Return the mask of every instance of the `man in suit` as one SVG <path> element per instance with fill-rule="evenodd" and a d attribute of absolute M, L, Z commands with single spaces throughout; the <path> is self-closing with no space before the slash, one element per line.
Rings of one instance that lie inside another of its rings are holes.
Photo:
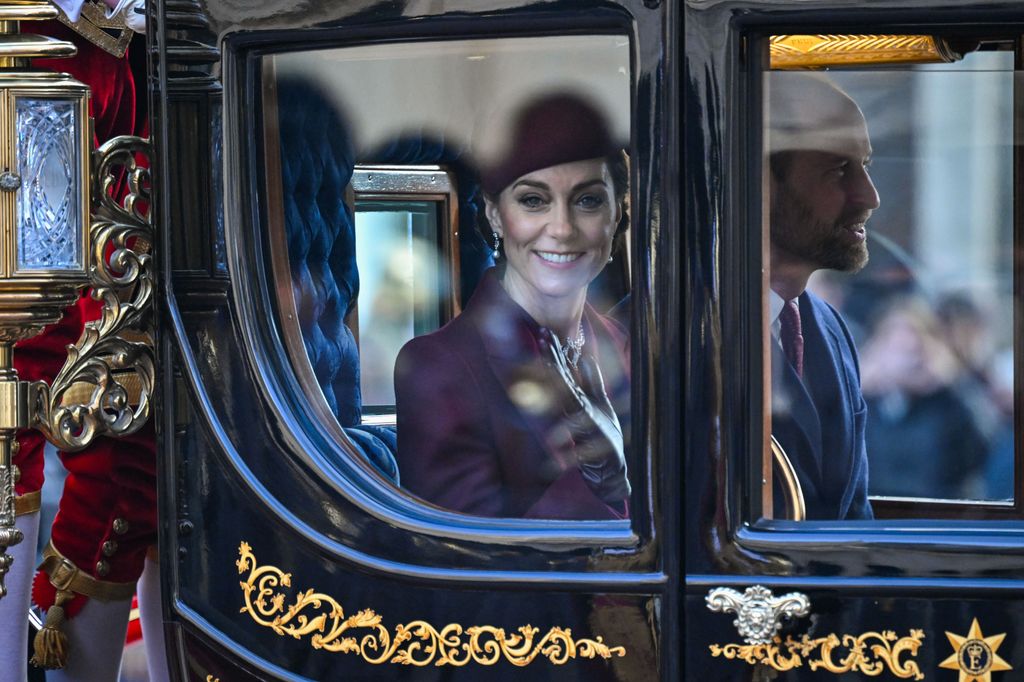
<path fill-rule="evenodd" d="M 809 277 L 819 269 L 858 272 L 868 260 L 866 223 L 880 201 L 867 169 L 872 150 L 864 117 L 856 103 L 830 81 L 815 73 L 773 73 L 769 82 L 768 140 L 770 191 L 770 271 L 769 316 L 772 340 L 772 432 L 793 463 L 804 494 L 808 519 L 872 519 L 867 493 L 868 474 L 865 441 L 866 406 L 861 391 L 857 352 L 848 329 L 836 310 L 806 289 Z"/>

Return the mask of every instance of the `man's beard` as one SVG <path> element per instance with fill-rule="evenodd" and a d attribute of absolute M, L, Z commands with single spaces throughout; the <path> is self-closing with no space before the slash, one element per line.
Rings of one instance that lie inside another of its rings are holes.
<path fill-rule="evenodd" d="M 870 215 L 869 211 L 859 210 L 841 215 L 835 223 L 827 223 L 814 217 L 812 209 L 785 184 L 780 184 L 772 198 L 770 220 L 771 240 L 773 245 L 821 269 L 830 269 L 849 273 L 857 272 L 865 266 L 869 257 L 866 240 L 851 242 L 846 227 L 865 223 Z"/>

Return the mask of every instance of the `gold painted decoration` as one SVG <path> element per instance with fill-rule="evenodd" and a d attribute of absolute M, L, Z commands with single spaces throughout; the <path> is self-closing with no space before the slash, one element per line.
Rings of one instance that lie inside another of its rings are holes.
<path fill-rule="evenodd" d="M 788 636 L 785 641 L 775 636 L 771 643 L 710 645 L 711 656 L 742 660 L 752 665 L 764 665 L 779 671 L 786 671 L 806 665 L 813 671 L 821 670 L 833 673 L 857 672 L 873 678 L 887 672 L 901 679 L 923 680 L 924 676 L 916 660 L 911 660 L 917 653 L 925 636 L 922 630 L 912 629 L 908 637 L 898 637 L 894 631 L 869 632 L 856 636 L 830 634 L 824 637 L 814 638 L 804 635 L 798 641 Z"/>
<path fill-rule="evenodd" d="M 780 35 L 772 36 L 769 41 L 770 69 L 783 69 L 909 63 L 929 63 L 958 61 L 962 56 L 952 50 L 943 40 L 926 35 Z"/>
<path fill-rule="evenodd" d="M 1012 670 L 1012 666 L 995 653 L 1006 637 L 1005 633 L 985 637 L 976 618 L 974 618 L 967 636 L 960 636 L 948 631 L 945 633 L 955 652 L 939 664 L 939 668 L 959 670 L 959 682 L 992 682 L 992 673 Z"/>
<path fill-rule="evenodd" d="M 439 630 L 426 621 L 418 620 L 396 626 L 393 633 L 383 623 L 382 617 L 369 608 L 347 616 L 342 605 L 330 596 L 311 589 L 297 592 L 290 606 L 284 606 L 288 597 L 280 588 L 291 588 L 291 575 L 274 566 L 259 566 L 249 544 L 243 541 L 239 547 L 240 558 L 236 562 L 239 574 L 249 573 L 240 583 L 245 602 L 239 613 L 248 613 L 257 624 L 269 628 L 279 635 L 302 639 L 308 636 L 311 647 L 337 653 L 354 654 L 371 664 L 396 663 L 417 666 L 464 666 L 468 664 L 491 665 L 504 661 L 521 668 L 542 657 L 558 666 L 576 658 L 621 657 L 627 655 L 624 646 L 608 646 L 600 636 L 590 639 L 573 637 L 570 628 L 553 627 L 539 638 L 540 629 L 529 624 L 519 627 L 515 633 L 508 633 L 502 628 L 488 625 L 464 627 L 456 623 L 447 624 Z"/>

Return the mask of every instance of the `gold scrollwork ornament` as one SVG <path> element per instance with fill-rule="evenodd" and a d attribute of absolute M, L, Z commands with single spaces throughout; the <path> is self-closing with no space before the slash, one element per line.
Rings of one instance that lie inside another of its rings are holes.
<path fill-rule="evenodd" d="M 798 642 L 787 639 L 787 645 L 791 650 L 796 648 L 806 656 L 816 649 L 820 651 L 817 659 L 808 659 L 808 664 L 813 671 L 821 669 L 834 673 L 857 672 L 870 676 L 877 676 L 887 671 L 899 678 L 921 680 L 925 678 L 916 661 L 902 659 L 905 654 L 908 658 L 916 655 L 925 636 L 922 630 L 912 629 L 909 637 L 898 637 L 894 631 L 869 632 L 856 636 L 846 634 L 841 637 L 835 634 L 820 638 L 810 639 L 806 635 Z M 837 661 L 832 657 L 841 646 L 849 651 Z"/>
<path fill-rule="evenodd" d="M 762 664 L 780 672 L 789 670 L 801 666 L 803 662 L 799 653 L 784 654 L 776 637 L 776 642 L 767 644 L 738 644 L 732 643 L 723 645 L 711 644 L 710 648 L 712 656 L 743 660 L 751 665 Z"/>
<path fill-rule="evenodd" d="M 539 628 L 529 625 L 520 626 L 517 633 L 507 633 L 504 629 L 488 625 L 464 627 L 456 623 L 447 624 L 439 630 L 426 621 L 420 620 L 398 625 L 393 634 L 383 624 L 383 618 L 368 608 L 347 617 L 341 604 L 328 595 L 309 590 L 299 592 L 290 606 L 285 607 L 286 594 L 279 589 L 291 587 L 291 575 L 273 566 L 259 566 L 248 543 L 242 542 L 239 548 L 240 557 L 236 563 L 239 574 L 249 573 L 240 583 L 245 601 L 239 613 L 248 613 L 257 624 L 269 628 L 278 635 L 301 639 L 308 635 L 311 647 L 337 653 L 354 653 L 370 664 L 394 663 L 417 666 L 464 666 L 472 662 L 481 665 L 493 665 L 503 660 L 516 666 L 526 666 L 542 656 L 557 666 L 576 658 L 608 658 L 627 655 L 624 647 L 607 645 L 600 636 L 590 639 L 574 639 L 569 628 L 553 627 L 538 639 Z M 355 636 L 357 630 L 366 630 L 366 634 Z"/>
<path fill-rule="evenodd" d="M 836 674 L 856 672 L 873 678 L 887 672 L 898 678 L 921 680 L 925 677 L 916 661 L 911 658 L 916 656 L 925 636 L 921 629 L 912 629 L 908 637 L 898 637 L 894 631 L 868 632 L 858 636 L 830 634 L 824 637 L 811 638 L 804 634 L 798 641 L 788 636 L 784 642 L 777 636 L 769 644 L 710 644 L 711 656 L 743 660 L 749 664 L 766 666 L 778 671 L 786 671 L 806 665 L 813 671 L 822 670 Z"/>
<path fill-rule="evenodd" d="M 94 153 L 93 176 L 98 186 L 92 193 L 97 202 L 91 221 L 91 239 L 95 259 L 91 271 L 92 297 L 104 303 L 100 319 L 86 324 L 80 340 L 68 348 L 68 358 L 51 385 L 36 381 L 29 387 L 34 424 L 59 449 L 73 451 L 85 447 L 98 435 L 126 436 L 138 430 L 148 418 L 155 376 L 152 323 L 153 278 L 149 248 L 153 241 L 153 228 L 148 215 L 149 191 L 149 170 L 137 163 L 136 154 L 150 155 L 150 142 L 137 137 L 124 136 L 111 139 Z M 122 172 L 128 179 L 128 193 L 121 200 L 114 196 L 114 184 Z"/>

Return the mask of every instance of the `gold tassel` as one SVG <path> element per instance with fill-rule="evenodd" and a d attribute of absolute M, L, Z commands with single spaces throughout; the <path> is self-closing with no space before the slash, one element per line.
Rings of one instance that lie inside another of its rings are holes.
<path fill-rule="evenodd" d="M 58 589 L 54 604 L 47 610 L 45 625 L 36 635 L 34 641 L 34 654 L 30 661 L 34 666 L 46 669 L 61 669 L 66 666 L 68 657 L 68 639 L 66 634 L 60 629 L 66 618 L 63 604 L 73 597 L 75 593 Z"/>

